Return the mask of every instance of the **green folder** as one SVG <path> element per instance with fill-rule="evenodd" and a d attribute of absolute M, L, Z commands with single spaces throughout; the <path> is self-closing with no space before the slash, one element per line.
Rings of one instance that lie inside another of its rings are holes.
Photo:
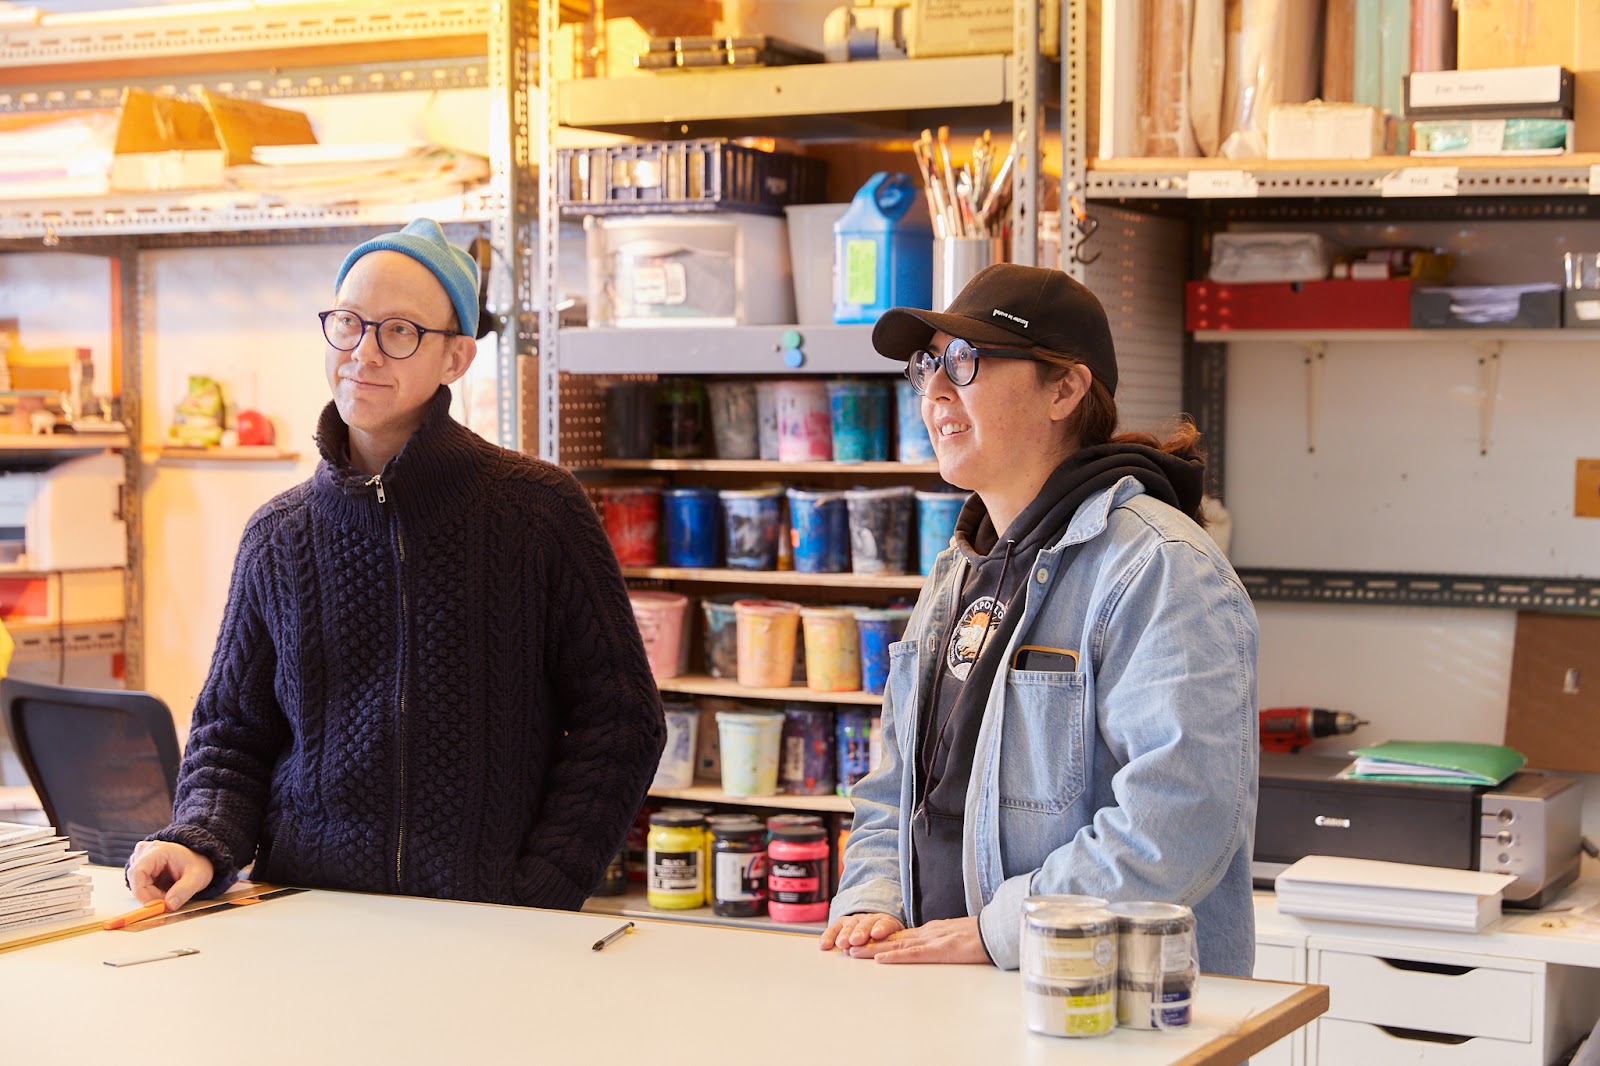
<path fill-rule="evenodd" d="M 1435 784 L 1496 785 L 1524 766 L 1527 758 L 1521 753 L 1506 746 L 1471 742 L 1395 740 L 1351 751 L 1358 759 L 1347 776 L 1357 779 Z"/>

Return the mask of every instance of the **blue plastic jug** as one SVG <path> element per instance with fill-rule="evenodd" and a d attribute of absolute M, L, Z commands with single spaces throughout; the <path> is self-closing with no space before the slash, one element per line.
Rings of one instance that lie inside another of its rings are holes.
<path fill-rule="evenodd" d="M 834 223 L 834 322 L 841 324 L 873 323 L 888 309 L 895 306 L 930 308 L 932 299 L 932 232 L 924 200 L 911 175 L 902 173 L 877 172 L 863 185 L 844 214 Z"/>

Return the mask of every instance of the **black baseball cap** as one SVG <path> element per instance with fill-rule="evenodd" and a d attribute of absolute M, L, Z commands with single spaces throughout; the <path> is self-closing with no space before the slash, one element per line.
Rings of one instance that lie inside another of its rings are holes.
<path fill-rule="evenodd" d="M 1062 271 L 1004 263 L 987 266 L 974 276 L 942 313 L 907 307 L 893 307 L 879 318 L 872 333 L 873 348 L 885 357 L 905 361 L 927 345 L 937 330 L 982 347 L 1036 347 L 1079 358 L 1114 396 L 1118 378 L 1114 346 L 1103 306 L 1091 291 Z"/>

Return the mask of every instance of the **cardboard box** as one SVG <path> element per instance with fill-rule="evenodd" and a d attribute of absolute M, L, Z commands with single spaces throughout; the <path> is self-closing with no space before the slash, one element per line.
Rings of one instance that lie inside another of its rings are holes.
<path fill-rule="evenodd" d="M 1458 0 L 1458 27 L 1457 66 L 1462 70 L 1525 66 L 1556 65 L 1575 70 L 1600 68 L 1600 0 Z"/>
<path fill-rule="evenodd" d="M 1336 280 L 1295 283 L 1228 284 L 1197 280 L 1186 283 L 1186 330 L 1403 329 L 1410 327 L 1412 284 L 1409 279 L 1359 281 Z"/>
<path fill-rule="evenodd" d="M 1579 70 L 1574 73 L 1574 151 L 1584 153 L 1600 153 L 1600 63 L 1595 69 Z"/>
<path fill-rule="evenodd" d="M 254 146 L 317 143 L 306 114 L 200 90 L 201 103 L 152 94 L 132 87 L 125 90 L 120 109 L 109 186 L 118 191 L 148 191 L 223 187 L 226 166 L 251 162 Z"/>
<path fill-rule="evenodd" d="M 911 0 L 905 16 L 906 50 L 910 58 L 983 54 L 1008 54 L 1014 51 L 1013 0 Z M 1059 51 L 1061 5 L 1047 0 L 1041 4 L 1040 27 L 1040 52 L 1054 58 Z"/>
<path fill-rule="evenodd" d="M 1269 115 L 1267 145 L 1267 156 L 1271 159 L 1365 159 L 1386 153 L 1388 120 L 1382 111 L 1370 105 L 1312 102 L 1274 105 Z"/>

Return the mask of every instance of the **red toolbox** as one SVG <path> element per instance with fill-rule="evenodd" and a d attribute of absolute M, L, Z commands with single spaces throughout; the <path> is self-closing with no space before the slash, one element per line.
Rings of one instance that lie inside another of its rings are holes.
<path fill-rule="evenodd" d="M 1380 280 L 1331 280 L 1290 283 L 1219 283 L 1197 280 L 1186 284 L 1186 329 L 1193 330 L 1411 329 L 1411 282 L 1410 278 Z"/>

